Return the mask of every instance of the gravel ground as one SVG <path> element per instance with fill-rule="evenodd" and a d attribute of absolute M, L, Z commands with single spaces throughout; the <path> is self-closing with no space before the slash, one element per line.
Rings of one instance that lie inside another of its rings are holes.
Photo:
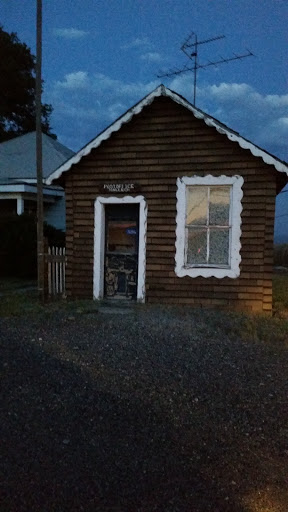
<path fill-rule="evenodd" d="M 173 308 L 137 307 L 127 314 L 97 312 L 84 313 L 62 310 L 10 319 L 0 319 L 0 334 L 2 350 L 1 489 L 1 511 L 10 512 L 34 511 L 55 512 L 69 511 L 126 512 L 288 512 L 288 438 L 287 383 L 288 349 L 279 344 L 239 339 L 242 317 L 228 317 L 221 313 Z"/>

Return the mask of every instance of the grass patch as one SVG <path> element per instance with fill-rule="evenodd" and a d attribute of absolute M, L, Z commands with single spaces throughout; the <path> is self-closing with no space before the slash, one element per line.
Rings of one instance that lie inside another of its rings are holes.
<path fill-rule="evenodd" d="M 197 325 L 197 331 L 200 338 L 216 338 L 220 340 L 224 337 L 235 340 L 240 339 L 244 342 L 254 342 L 277 348 L 281 348 L 288 347 L 288 321 L 280 317 L 269 317 L 263 314 L 248 314 L 236 312 L 228 312 L 213 310 L 191 310 L 187 308 L 185 313 L 185 309 L 182 309 L 183 316 L 194 318 Z M 171 308 L 171 318 L 173 318 L 173 312 Z"/>
<path fill-rule="evenodd" d="M 18 292 L 8 293 L 4 296 L 0 297 L 0 318 L 5 317 L 3 318 L 25 315 L 39 315 L 43 314 L 48 315 L 57 312 L 71 315 L 72 316 L 95 312 L 97 312 L 98 302 L 88 300 L 70 301 L 63 299 L 56 300 L 42 304 L 38 299 L 37 291 L 24 292 Z"/>
<path fill-rule="evenodd" d="M 273 276 L 273 309 L 274 313 L 283 313 L 288 312 L 288 274 L 279 273 Z"/>
<path fill-rule="evenodd" d="M 20 290 L 25 291 L 25 289 L 37 288 L 37 283 L 35 280 L 31 279 L 27 279 L 23 278 L 23 279 L 12 277 L 1 277 L 0 280 L 0 293 L 11 293 L 16 292 Z"/>
<path fill-rule="evenodd" d="M 268 317 L 264 315 L 248 315 L 241 313 L 212 310 L 192 310 L 188 307 L 181 308 L 182 317 L 198 317 L 198 332 L 207 335 L 207 324 L 213 336 L 217 333 L 218 337 L 225 335 L 251 341 L 269 344 L 279 347 L 288 347 L 288 274 L 280 273 L 273 276 L 273 307 L 274 317 Z M 37 290 L 31 290 L 32 281 L 7 280 L 0 289 L 7 292 L 0 299 L 0 317 L 14 317 L 24 315 L 52 315 L 56 313 L 61 315 L 75 317 L 96 312 L 99 306 L 98 302 L 87 300 L 70 301 L 60 300 L 42 304 L 38 301 Z M 159 310 L 170 310 L 172 319 L 177 306 L 172 307 L 158 305 Z M 141 305 L 140 309 L 151 309 L 150 305 Z"/>
<path fill-rule="evenodd" d="M 280 266 L 284 266 L 288 267 L 288 244 L 282 244 L 278 245 L 275 245 L 274 248 L 274 265 Z"/>
<path fill-rule="evenodd" d="M 243 340 L 259 342 L 280 347 L 288 347 L 288 322 L 282 319 L 269 317 L 260 315 L 250 316 L 244 316 L 244 315 L 237 324 L 238 330 L 237 328 L 239 338 Z"/>
<path fill-rule="evenodd" d="M 44 311 L 44 307 L 39 302 L 35 294 L 21 293 L 11 293 L 0 298 L 0 317 L 20 316 L 29 313 L 39 313 Z"/>

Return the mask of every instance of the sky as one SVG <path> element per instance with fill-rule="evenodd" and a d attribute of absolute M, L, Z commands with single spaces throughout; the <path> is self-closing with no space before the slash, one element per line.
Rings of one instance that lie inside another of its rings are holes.
<path fill-rule="evenodd" d="M 176 67 L 181 69 L 190 62 L 181 50 L 181 45 L 192 33 L 196 33 L 199 42 L 225 34 L 225 38 L 199 46 L 198 60 L 200 64 L 247 53 L 248 48 L 255 56 L 202 70 L 198 72 L 196 106 L 213 116 L 256 144 L 282 159 L 288 161 L 288 61 L 287 57 L 288 37 L 288 0 L 57 0 L 43 0 L 43 57 L 44 101 L 52 104 L 54 109 L 51 120 L 52 129 L 60 142 L 77 151 L 128 109 L 162 83 L 183 96 L 189 101 L 193 102 L 193 72 L 186 73 L 172 77 L 157 78 L 157 75 Z M 0 22 L 6 31 L 13 32 L 36 53 L 36 0 L 0 0 Z"/>

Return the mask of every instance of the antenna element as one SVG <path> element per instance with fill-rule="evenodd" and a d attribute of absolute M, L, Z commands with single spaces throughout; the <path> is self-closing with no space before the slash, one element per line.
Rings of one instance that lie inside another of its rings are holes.
<path fill-rule="evenodd" d="M 209 43 L 221 39 L 225 38 L 225 34 L 201 41 L 198 41 L 197 34 L 193 32 L 185 39 L 183 44 L 181 45 L 181 49 L 186 56 L 193 62 L 193 66 L 189 67 L 186 63 L 182 69 L 175 68 L 169 69 L 166 73 L 162 73 L 157 75 L 158 78 L 175 76 L 184 73 L 191 71 L 194 73 L 194 96 L 193 105 L 196 106 L 196 96 L 197 74 L 197 69 L 205 69 L 211 66 L 217 66 L 231 61 L 240 60 L 247 57 L 254 56 L 254 54 L 249 50 L 247 50 L 247 53 L 240 55 L 233 53 L 234 57 L 224 58 L 221 55 L 219 60 L 211 61 L 210 60 L 205 64 L 199 64 L 198 59 L 198 46 L 200 45 Z"/>

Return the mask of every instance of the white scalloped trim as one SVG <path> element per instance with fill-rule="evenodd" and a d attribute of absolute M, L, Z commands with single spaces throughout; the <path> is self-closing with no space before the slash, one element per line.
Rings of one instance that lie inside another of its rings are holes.
<path fill-rule="evenodd" d="M 94 245 L 94 261 L 93 284 L 93 293 L 94 299 L 99 299 L 103 298 L 104 292 L 104 263 L 105 241 L 105 204 L 131 204 L 139 203 L 139 236 L 138 259 L 137 294 L 137 302 L 145 302 L 145 290 L 146 268 L 146 243 L 147 221 L 147 205 L 143 196 L 138 196 L 134 197 L 130 196 L 120 197 L 106 197 L 98 196 L 95 202 Z"/>
<path fill-rule="evenodd" d="M 240 253 L 241 247 L 241 219 L 242 205 L 241 201 L 243 196 L 242 186 L 244 182 L 243 178 L 239 176 L 228 177 L 223 175 L 218 177 L 208 175 L 204 177 L 197 176 L 177 178 L 177 192 L 176 239 L 175 245 L 176 249 L 175 258 L 175 272 L 178 277 L 188 276 L 193 278 L 198 277 L 202 277 L 207 278 L 211 277 L 222 278 L 226 277 L 237 278 L 240 274 L 240 267 L 241 257 Z M 185 227 L 186 205 L 186 185 L 232 185 L 232 215 L 231 222 L 232 226 L 231 231 L 230 254 L 230 268 L 200 267 L 185 267 L 184 257 L 185 247 Z"/>
<path fill-rule="evenodd" d="M 112 133 L 119 131 L 123 124 L 128 123 L 133 117 L 141 112 L 143 108 L 152 103 L 155 98 L 161 96 L 166 96 L 183 106 L 192 112 L 196 118 L 203 119 L 208 126 L 212 126 L 221 134 L 225 134 L 229 140 L 236 142 L 244 149 L 248 149 L 254 156 L 259 157 L 268 165 L 273 165 L 277 171 L 286 173 L 288 176 L 288 165 L 248 141 L 232 130 L 223 125 L 218 121 L 192 105 L 186 100 L 163 85 L 161 85 L 139 102 L 83 148 L 75 155 L 68 160 L 52 173 L 46 180 L 46 184 L 49 185 L 55 180 L 61 177 L 62 173 L 70 170 L 71 166 L 79 162 L 81 158 L 89 154 L 92 150 L 96 148 L 105 140 L 109 139 Z"/>

